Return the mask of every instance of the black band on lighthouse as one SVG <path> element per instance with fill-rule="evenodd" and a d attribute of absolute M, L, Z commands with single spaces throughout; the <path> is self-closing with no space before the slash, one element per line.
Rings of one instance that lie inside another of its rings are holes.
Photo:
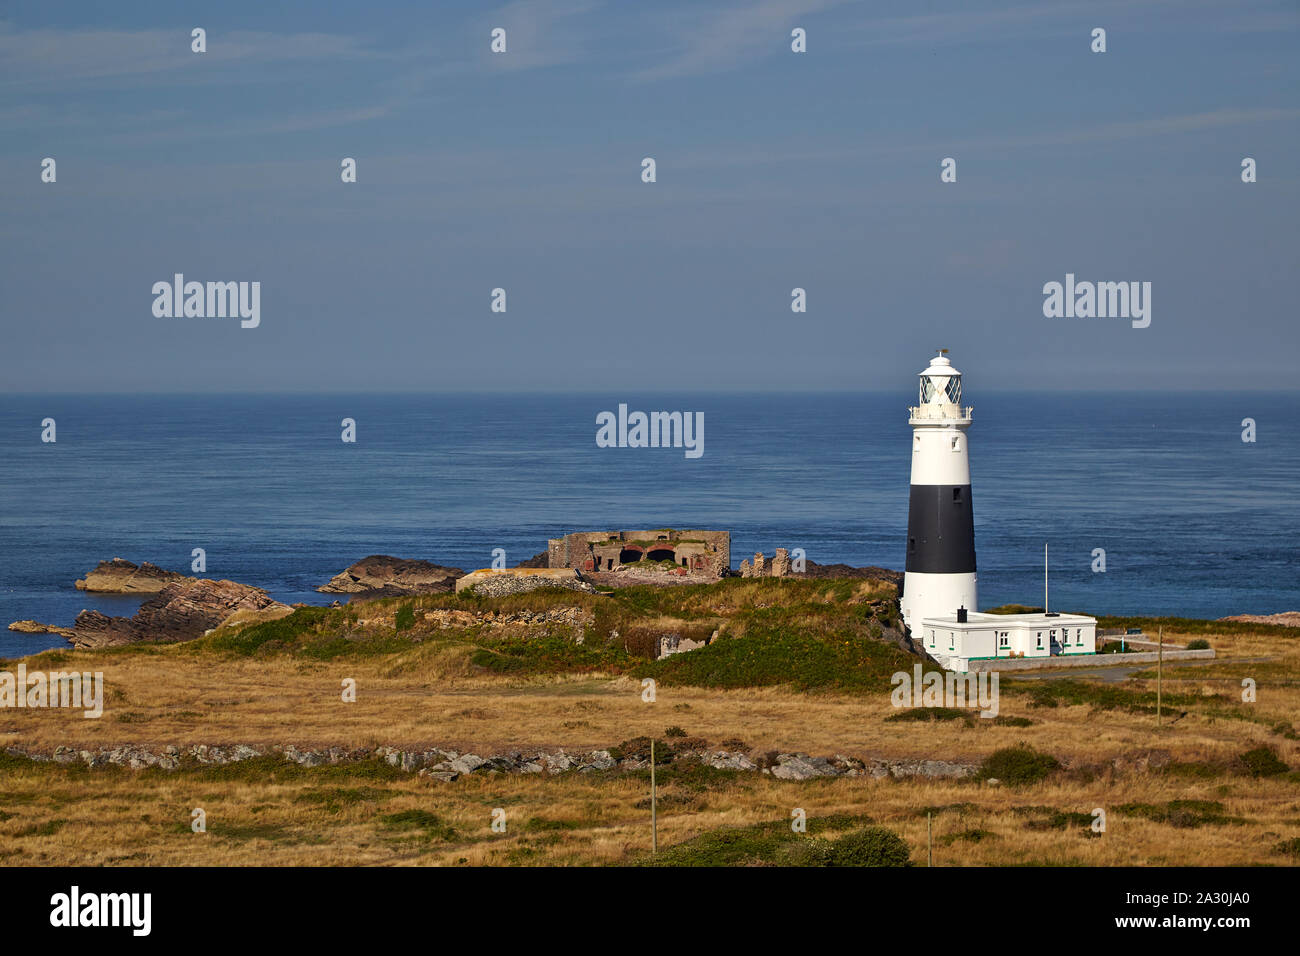
<path fill-rule="evenodd" d="M 911 485 L 910 492 L 907 552 L 905 570 L 909 572 L 930 573 L 972 573 L 976 571 L 976 562 L 970 489 L 968 485 Z"/>

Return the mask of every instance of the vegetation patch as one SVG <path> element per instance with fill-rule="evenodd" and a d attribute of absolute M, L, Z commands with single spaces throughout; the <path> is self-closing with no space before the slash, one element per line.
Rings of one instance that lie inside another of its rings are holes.
<path fill-rule="evenodd" d="M 1211 779 L 1223 775 L 1228 771 L 1226 766 L 1207 761 L 1171 761 L 1156 772 L 1173 777 L 1192 779 Z"/>
<path fill-rule="evenodd" d="M 1300 859 L 1300 837 L 1297 837 L 1282 841 L 1272 846 L 1272 852 L 1287 855 L 1295 858 Z"/>
<path fill-rule="evenodd" d="M 1236 761 L 1238 771 L 1254 778 L 1278 776 L 1290 770 L 1289 766 L 1279 758 L 1272 748 L 1265 746 L 1261 746 L 1240 754 Z"/>
<path fill-rule="evenodd" d="M 938 721 L 961 720 L 968 726 L 974 726 L 976 720 L 970 712 L 956 708 L 942 707 L 914 707 L 901 709 L 895 713 L 885 718 L 885 722 L 933 722 Z"/>
<path fill-rule="evenodd" d="M 1155 690 L 1145 690 L 1073 679 L 1061 679 L 1048 681 L 1038 681 L 1030 686 L 1015 682 L 1011 689 L 1028 692 L 1030 706 L 1049 708 L 1086 705 L 1096 710 L 1121 710 L 1133 713 L 1155 714 L 1157 709 L 1157 694 Z M 1181 694 L 1164 692 L 1161 701 L 1164 709 L 1181 706 L 1187 706 L 1224 697 L 1207 697 L 1197 694 Z"/>
<path fill-rule="evenodd" d="M 295 797 L 295 803 L 319 805 L 328 813 L 339 813 L 346 807 L 388 800 L 400 795 L 400 792 L 383 788 L 362 786 L 364 787 L 326 787 L 304 791 Z"/>
<path fill-rule="evenodd" d="M 980 843 L 997 838 L 997 834 L 990 830 L 978 828 L 971 828 L 947 835 L 939 839 L 940 845 L 949 846 L 956 842 Z"/>
<path fill-rule="evenodd" d="M 1244 818 L 1227 815 L 1222 803 L 1216 801 L 1194 800 L 1172 800 L 1164 804 L 1128 803 L 1117 806 L 1116 811 L 1127 816 L 1140 817 L 1179 828 L 1195 828 L 1209 824 L 1243 824 L 1247 822 Z"/>
<path fill-rule="evenodd" d="M 977 779 L 996 779 L 1008 785 L 1025 785 L 1040 782 L 1061 767 L 1059 761 L 1050 755 L 1038 752 L 1027 745 L 1022 744 L 1015 747 L 1005 748 L 995 751 L 983 760 L 976 774 Z"/>
<path fill-rule="evenodd" d="M 866 818 L 839 815 L 825 818 L 809 818 L 807 834 L 794 833 L 785 820 L 745 827 L 714 830 L 668 848 L 656 856 L 643 859 L 641 864 L 653 866 L 910 866 L 909 849 L 903 840 L 887 828 L 862 825 L 871 822 Z"/>
<path fill-rule="evenodd" d="M 19 829 L 9 835 L 14 838 L 25 837 L 46 837 L 54 835 L 66 825 L 69 821 L 57 818 L 48 821 Z"/>
<path fill-rule="evenodd" d="M 485 642 L 470 657 L 474 665 L 496 673 L 513 675 L 605 672 L 616 674 L 624 673 L 638 662 L 621 649 L 580 644 L 560 635 L 540 635 L 525 639 L 516 638 Z"/>
<path fill-rule="evenodd" d="M 650 676 L 665 684 L 726 688 L 787 685 L 798 690 L 827 689 L 877 691 L 890 689 L 892 675 L 901 670 L 910 672 L 917 659 L 896 646 L 862 633 L 866 626 L 838 626 L 823 621 L 823 629 L 751 625 L 741 637 L 723 637 L 702 648 L 643 665 L 636 671 L 637 676 Z"/>
<path fill-rule="evenodd" d="M 381 825 L 387 830 L 429 841 L 451 841 L 456 839 L 457 833 L 454 829 L 435 814 L 421 809 L 410 809 L 385 815 L 380 818 Z"/>

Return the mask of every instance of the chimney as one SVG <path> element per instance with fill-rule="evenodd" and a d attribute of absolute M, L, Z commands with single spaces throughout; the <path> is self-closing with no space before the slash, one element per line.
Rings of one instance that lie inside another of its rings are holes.
<path fill-rule="evenodd" d="M 958 608 L 956 613 L 957 617 L 957 623 L 967 623 L 968 619 L 968 612 L 964 605 Z"/>

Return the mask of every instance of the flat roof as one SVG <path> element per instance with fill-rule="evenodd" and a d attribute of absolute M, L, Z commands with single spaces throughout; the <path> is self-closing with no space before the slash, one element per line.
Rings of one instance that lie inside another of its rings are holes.
<path fill-rule="evenodd" d="M 1061 613 L 994 614 L 979 612 L 969 612 L 967 622 L 958 622 L 956 614 L 922 618 L 922 626 L 928 623 L 949 626 L 967 626 L 974 625 L 987 626 L 996 624 L 1041 627 L 1059 626 L 1064 623 L 1075 624 L 1097 624 L 1096 618 L 1085 615 Z"/>

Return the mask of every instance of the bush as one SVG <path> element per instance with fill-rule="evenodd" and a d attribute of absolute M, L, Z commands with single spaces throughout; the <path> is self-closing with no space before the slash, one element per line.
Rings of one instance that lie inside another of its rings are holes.
<path fill-rule="evenodd" d="M 883 866 L 902 867 L 911 866 L 910 851 L 905 841 L 892 831 L 884 827 L 873 826 L 841 837 L 829 842 L 828 846 L 819 854 L 824 861 L 821 865 L 839 867 L 850 867 Z"/>
<path fill-rule="evenodd" d="M 994 778 L 1011 785 L 1036 783 L 1044 779 L 1053 772 L 1060 768 L 1059 762 L 1052 756 L 1038 752 L 1024 744 L 1014 747 L 1001 749 L 991 754 L 982 762 L 977 775 L 980 779 Z"/>
<path fill-rule="evenodd" d="M 1238 763 L 1242 772 L 1255 778 L 1276 776 L 1286 772 L 1290 769 L 1288 765 L 1280 759 L 1272 749 L 1266 746 L 1261 746 L 1241 754 L 1238 758 Z"/>
<path fill-rule="evenodd" d="M 1274 845 L 1272 849 L 1274 853 L 1286 854 L 1300 859 L 1300 836 L 1289 840 L 1282 841 Z"/>
<path fill-rule="evenodd" d="M 1210 644 L 1206 639 L 1199 639 L 1190 640 L 1186 646 L 1188 650 L 1193 650 L 1210 649 Z"/>
<path fill-rule="evenodd" d="M 395 628 L 398 632 L 411 628 L 415 622 L 415 617 L 413 605 L 407 604 L 399 608 L 395 615 Z"/>

